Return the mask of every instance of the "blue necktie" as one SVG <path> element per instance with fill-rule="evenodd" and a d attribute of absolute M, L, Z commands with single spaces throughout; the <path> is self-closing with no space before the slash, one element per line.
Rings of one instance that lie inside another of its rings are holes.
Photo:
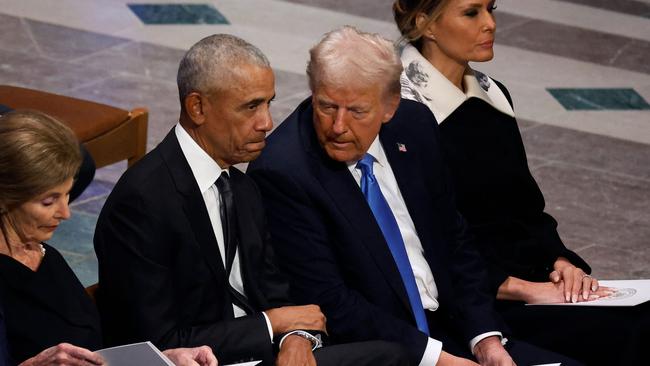
<path fill-rule="evenodd" d="M 391 210 L 382 193 L 379 185 L 373 173 L 374 156 L 366 153 L 363 158 L 358 162 L 357 167 L 362 171 L 361 184 L 361 189 L 368 203 L 388 245 L 405 287 L 418 329 L 429 336 L 428 326 L 424 310 L 414 276 L 397 222 Z"/>

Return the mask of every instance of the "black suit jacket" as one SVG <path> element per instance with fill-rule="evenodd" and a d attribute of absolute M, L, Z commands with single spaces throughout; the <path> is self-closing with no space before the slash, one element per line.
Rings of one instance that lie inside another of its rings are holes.
<path fill-rule="evenodd" d="M 541 191 L 529 169 L 525 149 L 515 118 L 500 112 L 482 99 L 471 97 L 450 114 L 440 126 L 441 147 L 450 170 L 458 209 L 464 216 L 481 245 L 479 249 L 488 263 L 491 282 L 494 294 L 509 275 L 533 282 L 547 282 L 557 257 L 564 257 L 588 273 L 592 271 L 585 261 L 564 245 L 557 231 L 557 221 L 544 211 L 545 202 Z M 512 106 L 512 101 L 505 86 L 493 80 L 504 94 Z"/>
<path fill-rule="evenodd" d="M 94 241 L 99 263 L 100 290 L 98 303 L 105 331 L 106 341 L 111 345 L 150 340 L 163 350 L 172 347 L 210 345 L 222 364 L 251 358 L 272 361 L 272 350 L 266 323 L 261 313 L 233 319 L 231 298 L 227 290 L 227 278 L 205 204 L 189 165 L 172 130 L 159 145 L 122 176 L 107 200 L 98 220 Z M 266 229 L 262 205 L 258 190 L 252 180 L 232 166 L 230 172 L 239 229 L 239 253 L 245 292 L 252 307 L 260 311 L 288 304 L 288 284 L 276 269 Z"/>
<path fill-rule="evenodd" d="M 293 301 L 319 304 L 327 317 L 331 340 L 340 341 L 379 339 L 400 342 L 408 348 L 412 363 L 418 364 L 427 344 L 427 336 L 417 330 L 406 293 L 396 266 L 384 238 L 364 197 L 345 164 L 331 160 L 320 146 L 316 138 L 312 120 L 313 109 L 309 98 L 296 109 L 268 139 L 268 145 L 259 158 L 250 165 L 248 171 L 260 187 L 269 217 L 274 246 L 282 266 L 291 276 Z M 483 332 L 502 329 L 501 322 L 493 310 L 491 297 L 488 293 L 484 265 L 471 243 L 464 221 L 456 211 L 446 171 L 438 146 L 438 131 L 431 112 L 423 105 L 402 99 L 394 118 L 382 127 L 379 136 L 424 249 L 424 255 L 433 273 L 439 293 L 440 308 L 436 316 L 443 328 L 430 324 L 436 338 L 466 342 Z M 403 144 L 407 151 L 401 152 L 397 144 Z"/>
<path fill-rule="evenodd" d="M 3 308 L 0 302 L 0 365 L 5 366 L 10 366 L 10 360 L 8 350 L 8 344 L 6 334 L 4 316 Z"/>

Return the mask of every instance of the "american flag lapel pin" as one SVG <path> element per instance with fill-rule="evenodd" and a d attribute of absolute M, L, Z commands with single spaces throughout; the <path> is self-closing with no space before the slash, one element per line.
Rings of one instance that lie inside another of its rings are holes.
<path fill-rule="evenodd" d="M 407 152 L 407 149 L 405 144 L 401 143 L 397 143 L 398 151 L 403 152 Z"/>

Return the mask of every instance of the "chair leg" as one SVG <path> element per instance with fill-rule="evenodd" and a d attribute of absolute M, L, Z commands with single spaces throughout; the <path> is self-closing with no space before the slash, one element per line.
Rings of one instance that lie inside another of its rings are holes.
<path fill-rule="evenodd" d="M 130 167 L 136 162 L 144 156 L 146 152 L 147 140 L 148 118 L 148 111 L 143 108 L 137 108 L 131 111 L 131 116 L 136 126 L 136 141 L 135 154 L 128 158 L 128 167 Z"/>

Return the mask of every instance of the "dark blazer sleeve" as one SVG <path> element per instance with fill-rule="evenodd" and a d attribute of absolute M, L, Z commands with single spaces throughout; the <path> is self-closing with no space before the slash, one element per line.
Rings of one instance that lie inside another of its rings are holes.
<path fill-rule="evenodd" d="M 180 228 L 179 207 L 169 204 L 174 199 L 160 200 L 146 197 L 136 185 L 118 187 L 109 199 L 98 221 L 94 240 L 99 262 L 99 287 L 98 302 L 104 327 L 107 344 L 112 345 L 149 340 L 162 349 L 206 345 L 210 345 L 221 362 L 234 362 L 251 358 L 272 360 L 272 350 L 266 323 L 261 313 L 228 320 L 212 316 L 216 308 L 230 305 L 213 302 L 218 290 L 208 270 L 192 264 L 197 263 L 197 253 L 191 242 L 194 234 Z M 164 179 L 160 179 L 161 185 L 165 184 Z"/>
<path fill-rule="evenodd" d="M 0 302 L 0 366 L 6 366 L 12 365 L 15 363 L 10 362 L 10 359 L 8 351 L 8 345 L 4 317 L 4 312 L 2 308 L 2 304 Z"/>
<path fill-rule="evenodd" d="M 502 319 L 494 309 L 494 298 L 488 278 L 488 272 L 489 268 L 475 246 L 474 237 L 461 214 L 455 213 L 453 222 L 447 223 L 455 238 L 452 242 L 451 252 L 449 258 L 449 267 L 454 299 L 450 303 L 452 310 L 452 320 L 466 345 L 475 337 L 486 332 L 499 331 L 506 335 L 510 333 Z"/>
<path fill-rule="evenodd" d="M 516 273 L 510 273 L 504 268 L 517 268 L 517 263 L 504 262 L 500 255 L 489 251 L 484 254 L 489 263 L 491 284 L 495 292 L 509 275 L 520 276 L 524 279 L 535 281 L 547 281 L 549 273 L 553 270 L 553 263 L 560 257 L 566 258 L 574 265 L 582 269 L 587 273 L 591 273 L 591 267 L 579 255 L 567 248 L 561 239 L 557 231 L 558 223 L 552 216 L 542 210 L 536 220 L 522 220 L 517 223 L 530 234 L 531 240 L 516 243 L 517 247 L 512 250 L 530 253 L 537 253 L 538 262 L 537 269 L 523 268 Z M 521 159 L 526 162 L 527 158 L 520 132 L 516 131 L 516 139 L 515 143 Z M 512 97 L 506 87 L 499 81 L 493 80 L 505 96 L 512 108 L 514 108 Z M 528 170 L 530 185 L 539 191 L 537 183 Z M 479 230 L 488 232 L 492 231 L 505 230 L 498 227 L 491 229 L 484 226 Z M 481 248 L 491 248 L 491 245 L 485 245 Z"/>
<path fill-rule="evenodd" d="M 428 337 L 407 321 L 393 315 L 368 301 L 345 280 L 345 275 L 337 257 L 350 254 L 343 254 L 337 251 L 344 246 L 341 242 L 336 243 L 337 231 L 344 230 L 319 212 L 318 206 L 302 187 L 311 184 L 303 181 L 298 183 L 291 178 L 268 170 L 256 168 L 248 171 L 261 189 L 269 219 L 274 247 L 280 259 L 281 268 L 287 273 L 291 280 L 291 294 L 294 301 L 301 304 L 315 303 L 320 305 L 327 317 L 327 326 L 331 333 L 332 341 L 336 343 L 379 339 L 401 343 L 406 346 L 412 363 L 419 364 L 425 349 Z"/>

